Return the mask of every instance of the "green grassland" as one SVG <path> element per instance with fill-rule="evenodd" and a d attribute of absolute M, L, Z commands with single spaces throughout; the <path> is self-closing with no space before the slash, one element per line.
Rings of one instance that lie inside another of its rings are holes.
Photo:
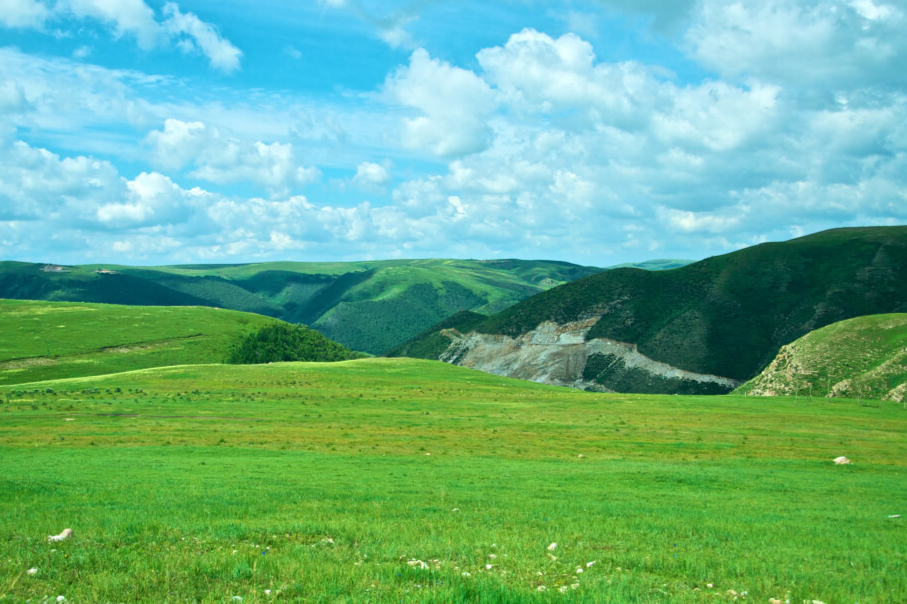
<path fill-rule="evenodd" d="M 533 294 L 604 269 L 580 266 L 564 262 L 509 260 L 398 260 L 340 263 L 312 263 L 280 262 L 240 265 L 200 265 L 144 267 L 109 265 L 63 266 L 61 271 L 45 271 L 45 265 L 16 262 L 0 262 L 0 298 L 109 303 L 113 304 L 183 306 L 202 305 L 256 313 L 310 326 L 352 349 L 378 354 L 403 342 L 441 320 L 463 309 L 486 313 L 497 312 Z M 650 265 L 654 269 L 672 266 L 671 261 L 657 261 Z"/>
<path fill-rule="evenodd" d="M 182 366 L 0 388 L 0 602 L 54 602 L 60 594 L 70 602 L 273 602 L 734 602 L 801 601 L 898 603 L 907 600 L 907 541 L 902 516 L 907 510 L 907 413 L 901 405 L 860 406 L 853 400 L 595 394 L 506 379 L 436 362 L 401 359 L 370 359 L 329 364 L 211 365 Z M 68 527 L 76 532 L 72 540 L 49 544 L 46 537 Z M 843 454 L 854 464 L 838 467 L 830 461 Z"/>
<path fill-rule="evenodd" d="M 684 370 L 742 380 L 752 379 L 770 363 L 781 347 L 818 328 L 853 317 L 885 313 L 907 312 L 907 227 L 876 227 L 832 230 L 781 243 L 766 243 L 666 271 L 646 271 L 630 268 L 613 270 L 583 278 L 538 294 L 485 319 L 471 328 L 482 333 L 521 336 L 546 320 L 561 324 L 601 316 L 586 338 L 605 338 L 637 345 L 641 354 Z M 428 358 L 437 358 L 438 346 L 420 345 L 417 340 L 431 338 L 439 330 L 434 327 L 406 345 L 410 349 L 423 352 Z M 604 380 L 603 386 L 616 388 L 616 384 Z M 620 391 L 633 385 L 621 383 Z"/>
<path fill-rule="evenodd" d="M 907 399 L 907 314 L 889 314 L 860 317 L 836 323 L 812 332 L 783 348 L 769 367 L 758 376 L 740 388 L 737 392 L 761 395 L 794 395 L 810 393 L 815 396 L 863 397 L 901 402 Z"/>
<path fill-rule="evenodd" d="M 224 362 L 233 344 L 241 338 L 277 321 L 260 315 L 201 307 L 139 307 L 82 303 L 0 300 L 0 385 L 13 384 L 43 380 L 96 375 L 180 364 Z"/>

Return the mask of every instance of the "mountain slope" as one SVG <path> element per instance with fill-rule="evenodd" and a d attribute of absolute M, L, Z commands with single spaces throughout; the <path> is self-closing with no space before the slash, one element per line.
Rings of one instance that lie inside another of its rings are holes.
<path fill-rule="evenodd" d="M 307 324 L 348 347 L 373 353 L 382 352 L 414 336 L 435 323 L 463 309 L 494 313 L 543 290 L 605 270 L 562 262 L 509 260 L 480 261 L 464 260 L 393 260 L 344 263 L 268 263 L 249 265 L 196 265 L 165 267 L 87 266 L 59 267 L 13 262 L 0 262 L 0 298 L 97 302 L 136 305 L 203 305 L 263 314 L 290 322 Z"/>
<path fill-rule="evenodd" d="M 907 226 L 832 230 L 782 243 L 763 244 L 665 272 L 619 269 L 588 277 L 539 294 L 474 325 L 472 338 L 500 348 L 495 362 L 470 365 L 470 344 L 464 342 L 462 332 L 431 330 L 422 336 L 447 335 L 451 348 L 436 357 L 508 375 L 517 374 L 522 361 L 501 354 L 533 343 L 563 370 L 561 377 L 551 378 L 540 368 L 529 379 L 605 389 L 646 392 L 685 392 L 727 390 L 735 383 L 753 377 L 772 360 L 780 347 L 815 329 L 854 316 L 907 311 Z M 597 341 L 614 344 L 601 350 L 586 344 Z M 714 377 L 732 381 L 716 389 Z M 666 367 L 696 375 L 673 375 Z"/>
<path fill-rule="evenodd" d="M 805 395 L 855 398 L 862 397 L 903 402 L 907 397 L 907 314 L 887 314 L 860 317 L 839 322 L 814 331 L 784 347 L 764 371 L 739 389 L 738 393 L 759 396 L 784 396 Z"/>
<path fill-rule="evenodd" d="M 236 343 L 268 326 L 285 324 L 275 319 L 254 314 L 200 307 L 143 307 L 82 303 L 0 300 L 0 385 L 17 384 L 36 381 L 89 376 L 169 365 L 223 363 Z M 325 339 L 320 333 L 312 332 L 319 339 Z"/>

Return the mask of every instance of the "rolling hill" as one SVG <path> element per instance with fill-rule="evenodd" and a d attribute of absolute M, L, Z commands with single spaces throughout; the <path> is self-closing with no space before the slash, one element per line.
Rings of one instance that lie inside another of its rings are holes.
<path fill-rule="evenodd" d="M 82 303 L 0 300 L 0 385 L 88 376 L 174 365 L 214 363 L 224 362 L 234 346 L 269 326 L 290 326 L 275 319 L 254 314 L 200 307 L 141 307 Z M 332 351 L 338 346 L 317 332 L 307 330 L 317 346 Z"/>
<path fill-rule="evenodd" d="M 650 272 L 627 268 L 601 273 L 546 291 L 484 319 L 468 318 L 466 330 L 440 325 L 388 353 L 392 355 L 434 358 L 503 375 L 583 388 L 629 392 L 720 393 L 732 390 L 767 367 L 782 346 L 826 325 L 857 316 L 907 311 L 907 227 L 836 229 L 780 243 L 766 243 L 668 271 Z"/>
<path fill-rule="evenodd" d="M 778 355 L 762 373 L 738 389 L 738 393 L 759 396 L 786 396 L 805 395 L 856 398 L 860 397 L 901 402 L 907 401 L 907 314 L 888 314 L 859 317 L 832 324 L 812 332 L 783 347 Z"/>
<path fill-rule="evenodd" d="M 198 265 L 151 267 L 133 267 L 109 265 L 60 266 L 0 261 L 0 298 L 168 306 L 209 306 L 262 314 L 289 322 L 306 324 L 350 348 L 376 354 L 397 345 L 463 308 L 491 314 L 543 290 L 605 270 L 562 262 L 509 260 L 478 261 L 466 260 L 395 260 L 345 263 L 304 263 L 282 262 L 245 265 Z M 653 269 L 684 261 L 653 261 Z"/>

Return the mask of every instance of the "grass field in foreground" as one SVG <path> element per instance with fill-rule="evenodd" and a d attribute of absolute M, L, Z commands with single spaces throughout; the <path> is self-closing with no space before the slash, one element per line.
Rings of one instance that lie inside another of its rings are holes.
<path fill-rule="evenodd" d="M 902 406 L 862 407 L 850 400 L 720 397 L 693 397 L 593 394 L 515 381 L 437 363 L 399 359 L 372 359 L 342 363 L 177 367 L 0 389 L 0 601 L 123 602 L 341 602 L 728 602 L 746 592 L 740 601 L 904 602 L 907 598 L 907 537 L 903 520 L 889 517 L 907 513 L 907 413 Z M 45 537 L 70 526 L 74 539 L 51 545 Z M 834 466 L 831 458 L 847 455 L 854 465 Z"/>

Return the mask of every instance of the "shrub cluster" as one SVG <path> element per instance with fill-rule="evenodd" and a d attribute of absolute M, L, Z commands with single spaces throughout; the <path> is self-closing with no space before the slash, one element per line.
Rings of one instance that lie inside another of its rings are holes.
<path fill-rule="evenodd" d="M 331 362 L 362 358 L 362 354 L 354 352 L 317 332 L 304 326 L 285 323 L 274 323 L 244 337 L 234 344 L 226 360 L 227 364 L 257 364 L 273 362 Z"/>

